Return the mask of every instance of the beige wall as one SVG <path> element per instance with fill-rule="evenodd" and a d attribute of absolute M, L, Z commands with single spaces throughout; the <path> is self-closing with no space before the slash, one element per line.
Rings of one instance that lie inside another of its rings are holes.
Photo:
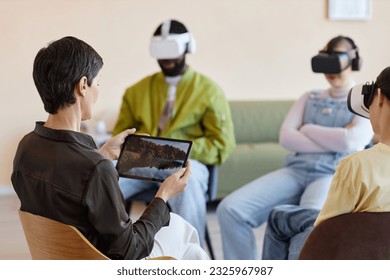
<path fill-rule="evenodd" d="M 102 93 L 96 107 L 95 115 L 100 117 L 118 109 L 123 91 L 127 86 L 158 69 L 156 62 L 148 56 L 148 41 L 157 24 L 168 18 L 176 18 L 184 22 L 197 39 L 198 53 L 188 56 L 189 63 L 215 80 L 223 87 L 229 100 L 250 99 L 271 99 L 296 98 L 310 88 L 327 86 L 323 76 L 310 71 L 310 58 L 332 37 L 339 34 L 352 36 L 360 48 L 364 63 L 362 71 L 355 76 L 358 83 L 375 79 L 380 70 L 390 64 L 390 39 L 388 35 L 390 0 L 373 0 L 372 20 L 360 22 L 328 21 L 326 0 L 182 0 L 0 0 L 0 51 L 1 137 L 0 156 L 2 163 L 0 170 L 0 186 L 10 185 L 10 177 L 13 157 L 18 142 L 22 136 L 33 129 L 35 120 L 44 120 L 46 117 L 31 77 L 33 59 L 37 51 L 49 41 L 68 35 L 79 37 L 92 45 L 104 58 Z"/>

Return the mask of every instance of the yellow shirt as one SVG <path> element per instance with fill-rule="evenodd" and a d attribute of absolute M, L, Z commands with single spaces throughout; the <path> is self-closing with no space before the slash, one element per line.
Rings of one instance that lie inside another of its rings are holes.
<path fill-rule="evenodd" d="M 341 214 L 355 212 L 386 212 L 390 211 L 390 147 L 382 143 L 378 143 L 373 147 L 350 155 L 341 160 L 334 175 L 332 183 L 325 203 L 314 225 L 318 225 L 322 221 Z"/>

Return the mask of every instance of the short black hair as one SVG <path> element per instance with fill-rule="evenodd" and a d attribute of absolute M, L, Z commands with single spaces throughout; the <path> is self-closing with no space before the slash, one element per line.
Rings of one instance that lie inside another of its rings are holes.
<path fill-rule="evenodd" d="M 376 87 L 380 88 L 383 95 L 385 95 L 388 100 L 390 100 L 390 67 L 385 67 L 387 68 L 383 69 L 377 78 L 375 83 Z"/>
<path fill-rule="evenodd" d="M 174 19 L 170 20 L 170 25 L 169 34 L 180 34 L 187 33 L 188 31 L 184 24 L 176 20 L 172 20 Z M 164 23 L 160 24 L 154 33 L 153 36 L 160 36 L 161 34 L 161 29 L 163 24 Z"/>
<path fill-rule="evenodd" d="M 325 48 L 325 49 L 327 52 L 331 52 L 342 43 L 347 43 L 348 47 L 348 49 L 352 50 L 353 49 L 357 49 L 357 47 L 353 40 L 349 37 L 340 35 L 331 39 L 327 44 Z"/>
<path fill-rule="evenodd" d="M 83 41 L 71 36 L 67 36 L 55 41 L 49 43 L 47 47 L 40 49 L 35 58 L 33 66 L 33 77 L 35 85 L 43 102 L 45 111 L 51 114 L 56 114 L 59 109 L 73 104 L 77 101 L 74 93 L 75 87 L 84 75 L 87 79 L 87 84 L 91 87 L 93 79 L 97 76 L 103 65 L 103 61 L 100 55 L 89 45 Z"/>

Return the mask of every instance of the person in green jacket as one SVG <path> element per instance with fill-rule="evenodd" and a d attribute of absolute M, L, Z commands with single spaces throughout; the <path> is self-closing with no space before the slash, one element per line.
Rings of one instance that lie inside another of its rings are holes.
<path fill-rule="evenodd" d="M 144 133 L 154 136 L 194 141 L 190 156 L 192 175 L 185 191 L 168 202 L 172 212 L 179 214 L 189 222 L 197 229 L 203 244 L 205 230 L 206 200 L 209 173 L 206 165 L 218 165 L 224 162 L 236 147 L 233 126 L 229 105 L 221 88 L 212 80 L 187 65 L 185 58 L 186 54 L 195 52 L 196 45 L 193 36 L 181 22 L 174 20 L 168 20 L 159 25 L 152 38 L 150 45 L 150 55 L 156 59 L 162 71 L 146 77 L 126 90 L 124 94 L 120 111 L 113 133 L 116 134 L 128 128 L 136 128 L 138 133 Z M 158 183 L 121 178 L 120 186 L 125 199 L 131 199 L 135 194 L 159 187 Z"/>

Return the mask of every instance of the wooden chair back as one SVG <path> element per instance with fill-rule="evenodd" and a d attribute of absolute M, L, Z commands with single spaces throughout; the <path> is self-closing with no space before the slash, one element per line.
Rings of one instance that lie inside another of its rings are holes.
<path fill-rule="evenodd" d="M 343 214 L 329 219 L 322 222 L 314 228 L 306 240 L 300 254 L 300 259 L 309 260 L 386 260 L 390 259 L 390 212 L 360 212 L 354 213 Z"/>
<path fill-rule="evenodd" d="M 78 229 L 72 226 L 50 219 L 19 210 L 19 215 L 27 242 L 29 247 L 30 253 L 33 260 L 107 260 L 110 258 L 107 257 L 94 247 L 83 235 Z"/>

